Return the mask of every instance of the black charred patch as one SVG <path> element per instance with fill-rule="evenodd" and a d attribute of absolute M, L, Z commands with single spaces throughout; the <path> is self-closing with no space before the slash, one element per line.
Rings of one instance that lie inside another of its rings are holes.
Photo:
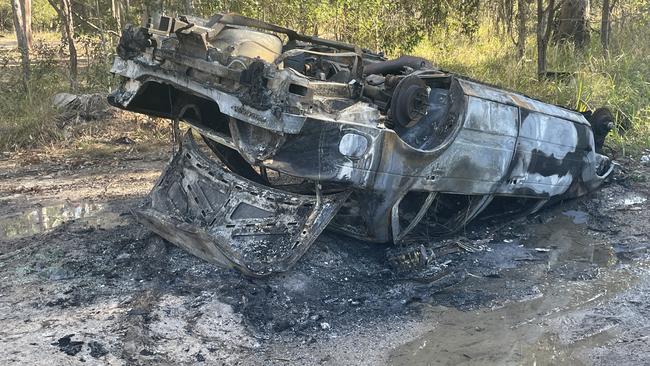
<path fill-rule="evenodd" d="M 102 344 L 96 341 L 92 341 L 88 343 L 88 347 L 90 348 L 90 355 L 94 358 L 99 358 L 108 354 L 109 353 Z"/>
<path fill-rule="evenodd" d="M 84 343 L 83 341 L 73 341 L 72 338 L 76 334 L 70 334 L 61 338 L 56 342 L 51 343 L 51 345 L 58 346 L 60 351 L 70 356 L 74 356 L 80 352 Z"/>

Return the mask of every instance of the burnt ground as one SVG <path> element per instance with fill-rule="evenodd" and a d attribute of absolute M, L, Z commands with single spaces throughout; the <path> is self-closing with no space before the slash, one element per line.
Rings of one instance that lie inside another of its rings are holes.
<path fill-rule="evenodd" d="M 130 212 L 150 189 L 169 156 L 167 146 L 145 152 L 122 151 L 105 156 L 53 155 L 35 152 L 3 157 L 0 164 L 0 358 L 3 364 L 132 364 L 232 364 L 329 365 L 352 364 L 596 364 L 638 365 L 650 360 L 650 267 L 647 168 L 627 162 L 625 171 L 601 190 L 579 200 L 564 203 L 517 221 L 484 222 L 468 228 L 460 235 L 446 239 L 422 238 L 415 244 L 467 248 L 439 258 L 443 273 L 431 267 L 406 271 L 393 270 L 386 258 L 387 246 L 365 243 L 325 232 L 292 272 L 265 279 L 247 279 L 236 272 L 219 269 L 156 237 L 134 220 Z"/>

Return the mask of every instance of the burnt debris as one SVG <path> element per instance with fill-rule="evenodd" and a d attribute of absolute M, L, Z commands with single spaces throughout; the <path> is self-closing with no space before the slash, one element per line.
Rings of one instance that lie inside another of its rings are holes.
<path fill-rule="evenodd" d="M 59 347 L 60 351 L 70 356 L 74 356 L 79 353 L 82 349 L 84 342 L 82 341 L 73 341 L 72 338 L 76 334 L 70 334 L 60 338 L 57 342 L 53 342 L 52 345 Z"/>
<path fill-rule="evenodd" d="M 123 78 L 120 87 L 108 97 L 112 106 L 187 123 L 192 127 L 173 160 L 136 216 L 153 231 L 201 258 L 257 277 L 287 270 L 299 259 L 326 227 L 364 241 L 405 243 L 421 232 L 439 236 L 456 232 L 478 217 L 512 216 L 533 213 L 553 201 L 580 196 L 600 186 L 615 166 L 600 151 L 612 124 L 605 109 L 587 115 L 435 69 L 428 61 L 412 56 L 392 60 L 354 45 L 303 35 L 286 28 L 235 15 L 217 15 L 208 20 L 182 16 L 177 18 L 163 17 L 145 28 L 127 27 L 111 71 Z M 418 261 L 431 261 L 432 256 L 418 251 Z M 203 150 L 194 135 L 207 142 Z"/>

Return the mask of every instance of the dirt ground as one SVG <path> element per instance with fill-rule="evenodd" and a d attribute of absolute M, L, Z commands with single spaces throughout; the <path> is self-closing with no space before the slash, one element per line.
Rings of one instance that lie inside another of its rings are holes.
<path fill-rule="evenodd" d="M 650 275 L 648 198 L 648 168 L 623 160 L 624 171 L 599 191 L 579 200 L 563 203 L 522 220 L 477 223 L 460 235 L 445 239 L 423 238 L 421 245 L 465 248 L 439 258 L 448 275 L 440 278 L 428 268 L 408 271 L 393 270 L 386 259 L 387 246 L 368 244 L 325 232 L 292 272 L 265 279 L 247 279 L 236 272 L 219 269 L 156 237 L 133 219 L 130 212 L 145 196 L 169 158 L 169 146 L 163 144 L 143 150 L 140 142 L 128 141 L 133 147 L 80 153 L 31 151 L 0 157 L 0 358 L 2 364 L 64 365 L 81 364 L 150 365 L 168 364 L 389 365 L 559 365 L 641 365 L 650 359 Z"/>

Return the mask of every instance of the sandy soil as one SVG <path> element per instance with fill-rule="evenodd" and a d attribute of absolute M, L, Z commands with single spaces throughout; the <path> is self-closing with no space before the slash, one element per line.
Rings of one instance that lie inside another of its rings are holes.
<path fill-rule="evenodd" d="M 79 364 L 151 365 L 166 364 L 231 364 L 328 365 L 357 364 L 471 365 L 538 364 L 640 365 L 650 358 L 650 272 L 647 168 L 625 163 L 626 172 L 592 196 L 562 204 L 514 222 L 484 222 L 468 228 L 462 235 L 442 240 L 428 238 L 420 243 L 426 246 L 464 244 L 476 249 L 473 253 L 460 250 L 444 257 L 449 275 L 439 279 L 428 270 L 398 271 L 388 265 L 385 246 L 368 244 L 325 232 L 292 272 L 258 281 L 211 266 L 153 235 L 134 220 L 130 212 L 149 190 L 169 157 L 168 146 L 138 151 L 139 143 L 133 149 L 101 154 L 47 154 L 40 151 L 6 155 L 0 162 L 0 359 L 3 364 L 66 365 Z"/>

